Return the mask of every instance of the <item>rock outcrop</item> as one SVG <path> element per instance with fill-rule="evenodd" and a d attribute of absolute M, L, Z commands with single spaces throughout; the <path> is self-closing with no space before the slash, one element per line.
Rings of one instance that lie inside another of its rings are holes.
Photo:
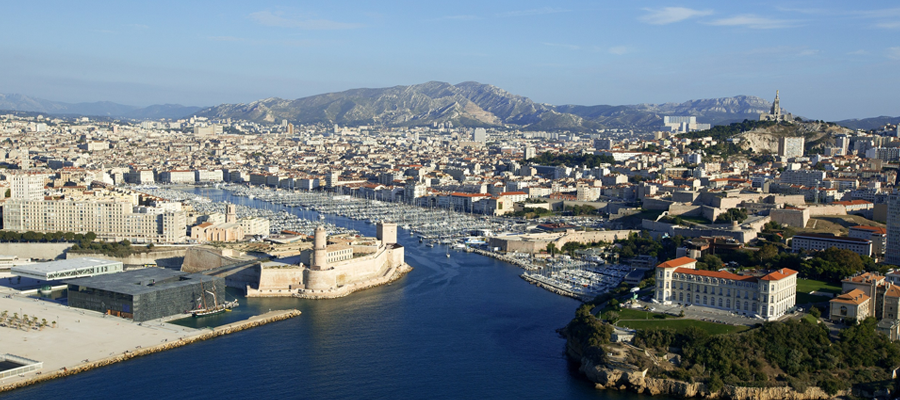
<path fill-rule="evenodd" d="M 833 396 L 828 394 L 818 387 L 810 387 L 803 393 L 798 392 L 789 387 L 746 387 L 727 385 L 722 389 L 711 394 L 704 383 L 691 383 L 665 378 L 655 378 L 647 376 L 647 371 L 634 369 L 627 366 L 597 365 L 586 357 L 582 357 L 580 371 L 600 389 L 629 390 L 634 392 L 655 395 L 665 395 L 686 398 L 726 399 L 735 400 L 814 400 L 831 399 L 847 393 L 841 392 Z"/>

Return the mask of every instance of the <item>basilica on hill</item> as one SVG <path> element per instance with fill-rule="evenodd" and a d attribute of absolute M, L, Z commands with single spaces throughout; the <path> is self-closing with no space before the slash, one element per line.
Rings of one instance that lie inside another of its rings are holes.
<path fill-rule="evenodd" d="M 761 113 L 759 121 L 768 121 L 785 122 L 794 123 L 794 116 L 790 113 L 784 113 L 784 110 L 780 106 L 780 101 L 779 92 L 780 91 L 776 90 L 776 95 L 769 113 Z"/>

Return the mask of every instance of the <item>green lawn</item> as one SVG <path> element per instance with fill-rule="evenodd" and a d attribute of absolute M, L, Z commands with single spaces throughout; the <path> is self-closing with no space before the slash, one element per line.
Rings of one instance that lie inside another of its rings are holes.
<path fill-rule="evenodd" d="M 620 319 L 638 319 L 657 320 L 677 318 L 677 317 L 669 315 L 627 308 L 623 308 L 615 311 L 619 313 Z M 605 313 L 611 310 L 613 308 L 607 308 L 602 311 L 602 315 L 605 320 Z"/>
<path fill-rule="evenodd" d="M 823 296 L 809 295 L 811 294 L 798 292 L 796 299 L 796 304 L 798 305 L 812 303 L 817 303 L 826 302 L 830 300 L 830 298 Z"/>
<path fill-rule="evenodd" d="M 818 320 L 816 318 L 809 314 L 802 316 L 802 319 L 813 324 L 817 324 L 818 322 Z"/>
<path fill-rule="evenodd" d="M 628 328 L 635 329 L 660 328 L 664 327 L 672 329 L 677 332 L 683 331 L 690 326 L 694 326 L 702 329 L 711 334 L 721 334 L 744 331 L 750 328 L 742 325 L 737 326 L 687 319 L 676 319 L 660 320 L 637 321 L 620 321 L 617 325 Z"/>
<path fill-rule="evenodd" d="M 808 293 L 812 291 L 817 291 L 838 294 L 842 292 L 841 286 L 831 283 L 809 279 L 797 279 L 797 293 Z"/>

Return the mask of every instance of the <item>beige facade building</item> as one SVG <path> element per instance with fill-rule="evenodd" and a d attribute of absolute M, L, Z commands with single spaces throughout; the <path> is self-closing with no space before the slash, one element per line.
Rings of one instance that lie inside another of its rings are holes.
<path fill-rule="evenodd" d="M 774 320 L 779 318 L 795 306 L 797 270 L 781 269 L 762 276 L 740 275 L 719 271 L 695 270 L 697 260 L 685 256 L 658 265 L 656 269 L 656 279 L 657 285 L 654 301 L 665 304 L 687 305 L 719 309 L 751 316 L 758 316 L 766 320 Z"/>
<path fill-rule="evenodd" d="M 11 200 L 4 205 L 3 220 L 5 229 L 23 232 L 29 231 L 42 232 L 70 232 L 79 233 L 94 232 L 99 239 L 115 241 L 128 240 L 135 243 L 170 243 L 183 242 L 185 238 L 186 217 L 183 211 L 167 211 L 159 208 L 143 207 L 134 207 L 129 199 L 120 197 L 105 199 L 71 199 L 28 201 Z"/>
<path fill-rule="evenodd" d="M 846 323 L 861 321 L 870 316 L 873 313 L 871 297 L 867 296 L 864 292 L 858 289 L 854 289 L 829 300 L 831 311 L 829 317 L 830 321 L 838 321 Z"/>

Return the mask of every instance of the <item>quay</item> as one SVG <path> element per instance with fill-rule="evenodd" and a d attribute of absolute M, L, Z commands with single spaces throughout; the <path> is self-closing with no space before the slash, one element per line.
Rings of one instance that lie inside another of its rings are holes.
<path fill-rule="evenodd" d="M 8 310 L 19 310 L 30 315 L 52 317 L 58 326 L 51 328 L 22 330 L 11 327 L 0 327 L 0 347 L 18 356 L 43 362 L 43 369 L 0 380 L 0 393 L 47 381 L 80 373 L 146 355 L 168 350 L 263 325 L 299 316 L 301 312 L 297 309 L 273 311 L 244 320 L 213 328 L 193 329 L 156 321 L 149 323 L 134 323 L 124 319 L 17 296 L 0 298 L 0 308 Z"/>

